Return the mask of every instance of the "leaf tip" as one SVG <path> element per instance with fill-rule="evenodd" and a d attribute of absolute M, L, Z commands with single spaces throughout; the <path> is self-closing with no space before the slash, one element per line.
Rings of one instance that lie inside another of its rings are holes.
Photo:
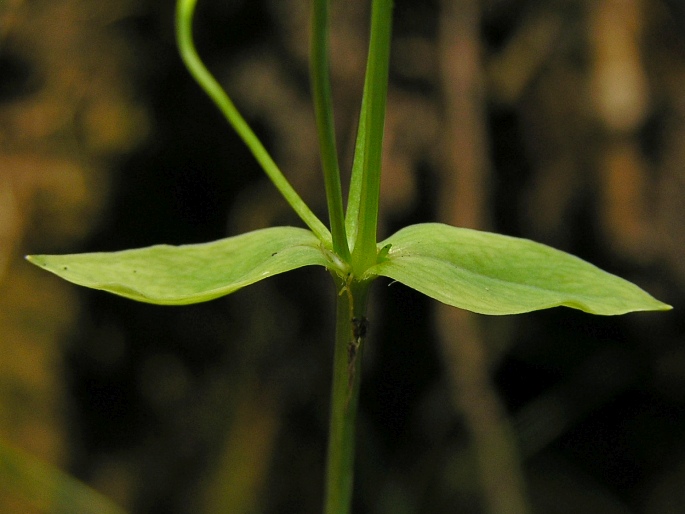
<path fill-rule="evenodd" d="M 25 255 L 25 259 L 29 262 L 37 266 L 39 266 L 43 267 L 44 265 L 44 259 L 42 259 L 42 256 L 38 255 Z"/>
<path fill-rule="evenodd" d="M 669 311 L 675 309 L 672 305 L 661 302 L 657 300 L 659 304 L 652 310 L 663 311 Z"/>

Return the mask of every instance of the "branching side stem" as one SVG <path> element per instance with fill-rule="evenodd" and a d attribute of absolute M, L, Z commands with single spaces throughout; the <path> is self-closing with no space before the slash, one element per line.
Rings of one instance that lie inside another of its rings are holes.
<path fill-rule="evenodd" d="M 176 18 L 177 42 L 181 56 L 190 73 L 213 101 L 250 150 L 267 175 L 286 200 L 304 222 L 325 245 L 332 247 L 332 237 L 330 232 L 326 227 L 309 208 L 288 181 L 223 89 L 202 62 L 195 48 L 192 37 L 192 24 L 195 7 L 197 0 L 179 0 L 177 4 Z"/>

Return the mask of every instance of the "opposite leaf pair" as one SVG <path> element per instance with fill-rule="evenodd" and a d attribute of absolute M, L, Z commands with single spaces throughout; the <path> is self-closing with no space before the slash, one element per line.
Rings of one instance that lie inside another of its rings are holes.
<path fill-rule="evenodd" d="M 359 280 L 371 280 L 378 276 L 389 277 L 444 303 L 478 313 L 499 315 L 520 313 L 563 305 L 596 314 L 611 315 L 635 311 L 671 309 L 633 284 L 568 254 L 529 240 L 432 223 L 409 226 L 378 244 L 388 252 L 379 252 L 379 262 L 367 270 Z M 308 265 L 320 265 L 340 275 L 345 272 L 310 230 L 291 227 L 273 227 L 205 244 L 178 246 L 159 245 L 147 248 L 110 253 L 95 253 L 55 256 L 29 256 L 31 262 L 76 284 L 117 294 L 138 301 L 167 305 L 182 305 L 210 300 L 230 293 L 268 277 Z"/>
<path fill-rule="evenodd" d="M 112 253 L 27 257 L 31 262 L 72 282 L 148 303 L 179 305 L 208 301 L 271 276 L 308 265 L 323 266 L 331 272 L 338 288 L 325 501 L 325 514 L 345 514 L 351 512 L 355 432 L 354 428 L 361 373 L 357 372 L 364 347 L 366 302 L 370 282 L 381 275 L 396 280 L 446 304 L 484 314 L 513 314 L 562 305 L 604 315 L 671 308 L 632 284 L 568 254 L 527 240 L 431 223 L 406 227 L 378 244 L 377 235 L 382 146 L 391 34 L 392 0 L 372 0 L 369 54 L 346 211 L 343 206 L 335 139 L 328 64 L 328 0 L 313 0 L 311 69 L 312 86 L 331 230 L 326 227 L 300 198 L 215 79 L 203 65 L 192 43 L 191 24 L 196 0 L 177 1 L 177 31 L 179 47 L 187 67 L 252 152 L 263 170 L 309 229 L 286 227 L 268 228 L 206 244 L 173 247 L 164 245 Z"/>
<path fill-rule="evenodd" d="M 121 252 L 55 256 L 28 256 L 29 261 L 72 282 L 149 303 L 180 305 L 205 301 L 225 295 L 270 276 L 308 265 L 324 266 L 340 279 L 339 283 L 367 282 L 384 275 L 449 305 L 485 314 L 513 314 L 563 305 L 598 314 L 621 314 L 632 311 L 671 309 L 636 286 L 575 257 L 528 240 L 434 224 L 411 225 L 377 244 L 376 237 L 379 199 L 380 167 L 390 42 L 391 0 L 373 1 L 368 63 L 347 210 L 344 220 L 334 132 L 328 66 L 328 1 L 314 0 L 312 22 L 312 83 L 332 231 L 328 230 L 299 197 L 213 76 L 206 69 L 193 46 L 191 26 L 196 0 L 177 1 L 177 33 L 180 52 L 189 70 L 235 129 L 278 189 L 310 230 L 290 227 L 269 228 L 205 244 L 174 247 L 164 245 Z"/>

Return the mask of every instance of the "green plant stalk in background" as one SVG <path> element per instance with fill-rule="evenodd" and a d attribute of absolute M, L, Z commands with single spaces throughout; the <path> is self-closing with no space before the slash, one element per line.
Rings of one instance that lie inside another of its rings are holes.
<path fill-rule="evenodd" d="M 308 265 L 324 266 L 331 274 L 336 287 L 337 308 L 325 501 L 325 514 L 349 514 L 352 496 L 355 422 L 360 382 L 361 359 L 366 335 L 366 307 L 370 284 L 379 276 L 389 277 L 448 305 L 483 314 L 502 315 L 565 306 L 600 315 L 615 315 L 635 311 L 671 309 L 635 285 L 568 254 L 528 240 L 434 223 L 407 226 L 379 243 L 377 239 L 382 143 L 387 92 L 392 10 L 392 0 L 372 0 L 371 31 L 366 74 L 346 211 L 344 213 L 334 127 L 328 51 L 328 0 L 312 0 L 311 80 L 330 223 L 330 231 L 299 197 L 226 94 L 201 61 L 193 45 L 191 26 L 196 0 L 177 1 L 177 37 L 181 55 L 192 76 L 216 104 L 275 185 L 309 229 L 289 227 L 266 228 L 209 243 L 174 247 L 166 245 L 109 253 L 28 256 L 29 261 L 76 284 L 117 294 L 138 301 L 168 305 L 179 305 L 208 301 L 271 276 Z"/>

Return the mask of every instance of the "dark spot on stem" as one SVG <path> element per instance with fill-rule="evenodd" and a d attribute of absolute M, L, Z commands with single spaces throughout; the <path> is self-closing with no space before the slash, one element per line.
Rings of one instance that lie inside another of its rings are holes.
<path fill-rule="evenodd" d="M 353 332 L 354 338 L 357 340 L 364 338 L 366 336 L 368 327 L 368 319 L 362 316 L 361 318 L 355 317 L 352 318 Z"/>

